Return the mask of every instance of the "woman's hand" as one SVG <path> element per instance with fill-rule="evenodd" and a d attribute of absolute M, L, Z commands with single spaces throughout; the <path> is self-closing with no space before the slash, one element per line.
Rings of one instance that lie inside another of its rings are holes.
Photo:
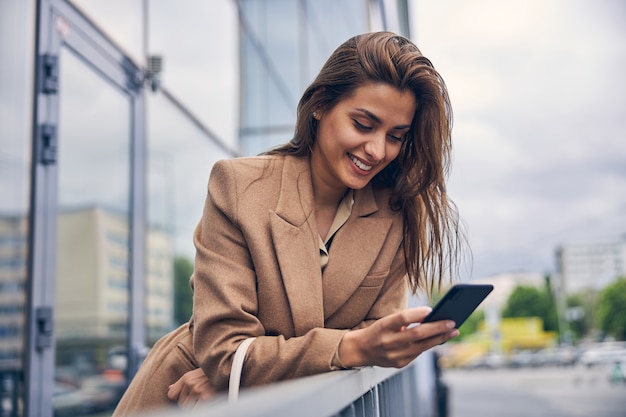
<path fill-rule="evenodd" d="M 391 367 L 399 368 L 405 366 L 423 352 L 452 338 L 456 337 L 459 333 L 455 326 L 454 322 L 448 320 L 426 323 L 420 323 L 428 314 L 432 310 L 428 307 L 416 307 L 379 319 L 368 327 L 347 332 L 340 343 L 338 352 L 341 363 L 346 367 L 372 366 Z M 414 323 L 420 324 L 409 326 Z"/>
<path fill-rule="evenodd" d="M 172 401 L 176 401 L 181 408 L 192 408 L 198 401 L 208 399 L 213 396 L 215 392 L 211 386 L 207 377 L 200 367 L 184 374 L 180 379 L 168 387 L 168 398 Z"/>

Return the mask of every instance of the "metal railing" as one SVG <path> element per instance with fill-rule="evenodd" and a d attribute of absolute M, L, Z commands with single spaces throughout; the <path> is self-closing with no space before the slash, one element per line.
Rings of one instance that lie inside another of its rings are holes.
<path fill-rule="evenodd" d="M 356 370 L 338 371 L 241 391 L 239 398 L 236 402 L 229 403 L 224 395 L 205 403 L 200 403 L 192 410 L 171 410 L 148 414 L 154 417 L 216 417 L 220 416 L 237 417 L 413 417 L 441 417 L 438 383 L 432 355 L 426 352 L 405 368 L 399 369 L 368 367 Z"/>

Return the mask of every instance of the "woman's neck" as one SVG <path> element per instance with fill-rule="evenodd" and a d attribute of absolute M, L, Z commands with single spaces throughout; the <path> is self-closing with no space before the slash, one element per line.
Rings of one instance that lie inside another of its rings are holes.
<path fill-rule="evenodd" d="M 347 187 L 341 187 L 341 188 L 331 185 L 318 176 L 314 174 L 312 176 L 312 180 L 314 203 L 315 208 L 334 208 L 336 209 L 348 189 Z"/>
<path fill-rule="evenodd" d="M 314 210 L 318 233 L 324 240 L 329 231 L 335 216 L 338 207 L 343 197 L 348 189 L 347 187 L 341 188 L 332 186 L 313 173 L 312 178 L 314 201 Z"/>

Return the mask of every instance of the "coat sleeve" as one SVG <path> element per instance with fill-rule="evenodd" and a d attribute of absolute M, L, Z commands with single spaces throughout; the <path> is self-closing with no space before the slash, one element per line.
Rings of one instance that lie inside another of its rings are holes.
<path fill-rule="evenodd" d="M 239 190 L 236 177 L 227 161 L 215 163 L 210 177 L 208 195 L 202 218 L 194 234 L 196 249 L 195 267 L 192 282 L 194 291 L 193 326 L 194 354 L 200 366 L 218 391 L 227 389 L 232 359 L 237 346 L 248 337 L 257 337 L 249 350 L 242 377 L 242 386 L 258 385 L 325 372 L 332 370 L 331 361 L 345 330 L 318 328 L 312 329 L 304 335 L 287 339 L 280 335 L 266 335 L 263 325 L 258 318 L 258 301 L 256 289 L 256 274 L 247 243 L 238 225 L 237 212 Z"/>

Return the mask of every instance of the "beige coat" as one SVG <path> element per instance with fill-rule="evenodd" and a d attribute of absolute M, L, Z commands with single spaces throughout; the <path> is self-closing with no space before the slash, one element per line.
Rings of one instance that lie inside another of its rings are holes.
<path fill-rule="evenodd" d="M 354 205 L 349 219 L 335 235 L 329 254 L 329 261 L 322 276 L 315 219 L 309 159 L 280 156 L 266 156 L 219 161 L 211 172 L 204 213 L 193 237 L 197 251 L 191 283 L 194 289 L 194 307 L 192 321 L 164 337 L 154 346 L 118 407 L 115 416 L 167 403 L 166 388 L 187 371 L 200 365 L 217 390 L 227 390 L 232 357 L 239 343 L 250 336 L 258 337 L 249 349 L 242 377 L 242 386 L 259 385 L 333 370 L 332 360 L 343 334 L 349 329 L 365 326 L 372 321 L 405 308 L 407 291 L 402 246 L 402 216 L 388 208 L 388 191 L 370 186 L 354 192 Z"/>

